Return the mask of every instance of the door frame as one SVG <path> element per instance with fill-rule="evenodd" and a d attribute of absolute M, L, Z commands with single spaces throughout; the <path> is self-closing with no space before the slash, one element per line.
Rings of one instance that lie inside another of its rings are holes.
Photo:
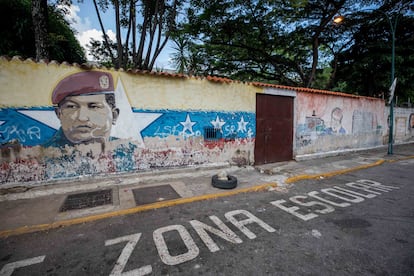
<path fill-rule="evenodd" d="M 294 90 L 275 88 L 265 87 L 263 93 L 256 93 L 255 101 L 256 101 L 257 97 L 257 95 L 268 95 L 281 96 L 292 97 L 293 99 L 293 112 L 292 110 L 293 116 L 293 124 L 292 129 L 293 127 L 292 142 L 292 160 L 296 160 L 296 128 L 297 122 L 296 124 L 297 114 L 297 92 Z M 257 124 L 257 110 L 255 110 L 256 118 L 256 126 Z M 257 103 L 255 102 L 255 108 L 257 108 Z M 254 149 L 257 148 L 255 144 Z M 255 156 L 253 160 L 256 160 Z"/>

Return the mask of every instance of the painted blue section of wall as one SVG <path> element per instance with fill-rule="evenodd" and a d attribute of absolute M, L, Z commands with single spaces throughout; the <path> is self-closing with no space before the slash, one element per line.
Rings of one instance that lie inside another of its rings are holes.
<path fill-rule="evenodd" d="M 163 113 L 160 117 L 140 132 L 143 137 L 157 137 L 164 138 L 172 135 L 185 137 L 198 136 L 203 136 L 206 127 L 220 128 L 221 138 L 254 138 L 256 126 L 255 123 L 255 113 L 249 112 L 186 111 L 168 110 L 141 110 L 133 108 L 133 112 L 152 113 Z M 41 145 L 47 142 L 54 134 L 57 130 L 52 126 L 48 125 L 47 120 L 37 120 L 18 111 L 36 114 L 44 117 L 55 116 L 53 107 L 36 107 L 34 108 L 4 108 L 0 109 L 0 144 L 4 144 L 17 139 L 23 146 L 30 146 Z"/>
<path fill-rule="evenodd" d="M 56 130 L 51 127 L 25 115 L 17 111 L 24 111 L 28 110 L 37 111 L 49 111 L 54 114 L 53 108 L 49 107 L 43 108 L 39 108 L 19 108 L 21 109 L 13 108 L 4 108 L 0 109 L 0 144 L 4 144 L 13 140 L 18 140 L 22 145 L 29 146 L 33 146 L 41 144 L 47 141 L 52 137 Z"/>
<path fill-rule="evenodd" d="M 204 127 L 217 127 L 221 126 L 222 134 L 222 138 L 251 138 L 255 137 L 256 126 L 255 121 L 255 113 L 249 112 L 234 112 L 196 111 L 150 110 L 152 111 L 134 109 L 134 112 L 151 112 L 162 113 L 163 115 L 141 132 L 143 137 L 153 137 L 155 136 L 163 138 L 171 135 L 188 137 L 193 136 L 204 136 Z"/>

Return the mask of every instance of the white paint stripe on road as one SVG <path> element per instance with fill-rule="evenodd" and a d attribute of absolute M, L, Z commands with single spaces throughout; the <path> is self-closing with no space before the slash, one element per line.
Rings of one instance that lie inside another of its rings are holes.
<path fill-rule="evenodd" d="M 306 196 L 295 196 L 288 199 L 291 199 L 289 200 L 301 206 L 309 207 L 318 206 L 322 206 L 325 208 L 323 209 L 319 209 L 314 211 L 321 214 L 326 214 L 334 211 L 335 209 L 331 206 L 325 203 L 320 202 L 316 201 L 304 202 L 298 199 L 306 200 L 304 199 L 309 198 Z"/>
<path fill-rule="evenodd" d="M 350 203 L 346 202 L 339 203 L 337 202 L 332 201 L 322 197 L 320 193 L 316 191 L 313 191 L 308 193 L 309 196 L 317 199 L 321 201 L 337 207 L 347 207 L 351 205 Z"/>
<path fill-rule="evenodd" d="M 359 191 L 364 191 L 369 194 L 362 194 L 351 190 L 336 186 L 329 188 L 321 189 L 321 191 L 312 191 L 307 194 L 307 196 L 303 195 L 294 196 L 289 198 L 290 203 L 283 199 L 270 202 L 273 205 L 305 221 L 318 217 L 319 216 L 313 212 L 324 214 L 329 213 L 336 209 L 331 206 L 344 207 L 351 206 L 351 203 L 359 203 L 365 200 L 365 198 L 372 198 L 382 194 L 378 191 L 385 192 L 389 192 L 396 189 L 400 189 L 399 187 L 391 186 L 387 186 L 375 181 L 365 179 L 354 182 L 346 183 L 346 186 Z M 326 208 L 311 211 L 309 208 L 300 208 L 299 206 L 310 207 L 323 206 Z M 320 201 L 316 201 L 304 202 L 308 196 Z M 333 197 L 342 200 L 342 202 L 333 201 Z M 327 195 L 330 199 L 326 198 Z M 293 203 L 297 205 L 292 205 Z"/>
<path fill-rule="evenodd" d="M 335 189 L 344 191 L 350 193 L 360 196 L 367 198 L 372 198 L 376 197 L 376 195 L 371 193 L 372 194 L 363 194 L 358 192 L 343 188 L 343 187 L 334 186 Z"/>
<path fill-rule="evenodd" d="M 153 233 L 153 238 L 160 257 L 163 262 L 168 265 L 175 265 L 189 261 L 195 258 L 199 255 L 199 249 L 195 243 L 191 236 L 185 227 L 181 225 L 172 225 L 156 229 Z M 165 233 L 171 231 L 177 231 L 188 250 L 187 252 L 174 256 L 171 255 L 168 249 L 168 247 L 163 235 Z"/>
<path fill-rule="evenodd" d="M 44 255 L 42 256 L 40 256 L 15 262 L 6 264 L 0 271 L 0 276 L 9 276 L 18 268 L 24 267 L 36 264 L 41 263 L 43 262 L 46 256 Z"/>
<path fill-rule="evenodd" d="M 227 212 L 225 215 L 226 218 L 241 231 L 250 239 L 255 239 L 256 235 L 248 229 L 245 225 L 256 223 L 267 231 L 270 232 L 275 232 L 276 230 L 249 212 L 245 210 L 235 210 L 233 211 Z M 247 217 L 247 219 L 239 221 L 234 217 L 238 215 L 243 215 Z"/>
<path fill-rule="evenodd" d="M 359 196 L 355 195 L 342 191 L 338 190 L 334 188 L 327 188 L 321 190 L 323 193 L 342 199 L 342 200 L 354 203 L 358 203 L 364 201 L 364 198 Z M 348 197 L 344 197 L 344 195 L 346 196 Z M 349 198 L 350 197 L 352 198 Z"/>
<path fill-rule="evenodd" d="M 105 241 L 105 246 L 109 246 L 123 242 L 127 242 L 126 246 L 123 249 L 117 261 L 114 266 L 113 270 L 111 271 L 110 276 L 140 276 L 147 275 L 152 273 L 152 269 L 151 265 L 147 265 L 140 268 L 124 272 L 123 271 L 128 261 L 140 238 L 142 234 L 137 232 L 136 234 L 128 235 Z"/>
<path fill-rule="evenodd" d="M 232 243 L 242 243 L 243 241 L 228 227 L 216 216 L 210 216 L 209 218 L 220 228 L 218 229 L 210 226 L 204 223 L 197 220 L 191 220 L 190 223 L 198 234 L 201 239 L 211 252 L 216 252 L 220 249 L 207 232 L 208 231 Z"/>

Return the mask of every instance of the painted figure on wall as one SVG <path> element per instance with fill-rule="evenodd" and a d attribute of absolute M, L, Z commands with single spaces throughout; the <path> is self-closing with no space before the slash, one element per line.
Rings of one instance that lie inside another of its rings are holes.
<path fill-rule="evenodd" d="M 111 74 L 103 72 L 93 71 L 87 71 L 70 75 L 59 82 L 53 91 L 52 96 L 52 102 L 55 106 L 55 112 L 61 123 L 61 127 L 49 141 L 44 144 L 45 147 L 62 147 L 66 145 L 72 146 L 78 144 L 87 144 L 97 142 L 103 144 L 111 139 L 110 134 L 112 126 L 115 124 L 119 114 L 119 110 L 115 105 L 114 83 Z"/>
<path fill-rule="evenodd" d="M 331 115 L 331 120 L 330 127 L 325 129 L 325 133 L 330 135 L 335 134 L 346 134 L 346 130 L 344 129 L 342 125 L 343 113 L 342 109 L 338 107 L 336 107 L 332 110 Z"/>

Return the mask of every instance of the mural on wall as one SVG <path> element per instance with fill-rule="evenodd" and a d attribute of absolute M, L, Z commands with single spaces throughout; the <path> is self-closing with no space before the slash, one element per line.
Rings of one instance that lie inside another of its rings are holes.
<path fill-rule="evenodd" d="M 379 99 L 361 97 L 334 92 L 326 92 L 327 95 L 306 93 L 298 93 L 297 100 L 296 133 L 295 137 L 296 141 L 296 154 L 301 155 L 342 150 L 346 149 L 377 146 L 383 144 L 385 132 L 382 125 L 386 124 L 384 113 L 385 109 L 384 102 Z"/>
<path fill-rule="evenodd" d="M 170 167 L 224 161 L 232 155 L 219 158 L 226 146 L 235 149 L 247 144 L 251 146 L 254 140 L 255 115 L 251 112 L 202 111 L 198 110 L 143 110 L 132 107 L 129 101 L 120 78 L 115 83 L 111 73 L 97 71 L 83 71 L 66 76 L 57 83 L 51 94 L 52 107 L 48 106 L 28 108 L 0 108 L 1 171 L 0 178 L 1 183 L 10 182 L 35 181 L 73 177 L 86 175 L 148 169 L 158 167 Z M 206 129 L 213 129 L 215 135 L 207 135 Z"/>
<path fill-rule="evenodd" d="M 332 110 L 331 114 L 330 127 L 324 130 L 325 134 L 333 135 L 331 134 L 346 134 L 346 131 L 342 125 L 343 113 L 342 109 L 338 107 L 336 107 Z"/>
<path fill-rule="evenodd" d="M 59 82 L 52 94 L 52 103 L 56 105 L 55 112 L 60 122 L 61 126 L 51 139 L 42 146 L 46 147 L 53 146 L 53 147 L 72 146 L 79 144 L 87 144 L 97 142 L 104 144 L 111 140 L 110 134 L 113 124 L 114 126 L 119 114 L 119 110 L 116 106 L 112 76 L 110 74 L 102 72 L 81 72 L 69 76 Z"/>
<path fill-rule="evenodd" d="M 319 136 L 330 135 L 341 135 L 346 134 L 346 130 L 342 125 L 343 116 L 343 112 L 341 108 L 335 106 L 330 113 L 330 119 L 328 123 L 325 123 L 324 119 L 317 116 L 314 110 L 312 116 L 305 116 L 305 124 L 298 124 L 297 131 L 297 144 L 300 146 L 305 146 L 311 144 L 313 140 L 317 139 Z"/>

